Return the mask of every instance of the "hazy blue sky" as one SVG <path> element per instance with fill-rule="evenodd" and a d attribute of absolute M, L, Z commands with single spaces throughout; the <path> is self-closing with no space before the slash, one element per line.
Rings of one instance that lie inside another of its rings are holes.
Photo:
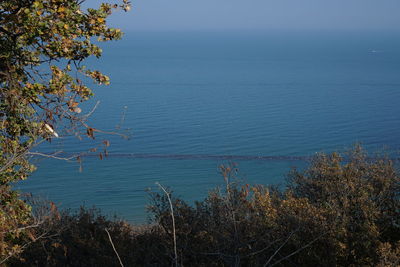
<path fill-rule="evenodd" d="M 400 0 L 132 0 L 133 7 L 131 13 L 118 13 L 111 19 L 112 23 L 126 30 L 138 30 L 142 31 L 153 30 L 197 30 L 250 29 L 361 29 L 400 29 Z M 87 0 L 93 3 L 101 0 Z"/>

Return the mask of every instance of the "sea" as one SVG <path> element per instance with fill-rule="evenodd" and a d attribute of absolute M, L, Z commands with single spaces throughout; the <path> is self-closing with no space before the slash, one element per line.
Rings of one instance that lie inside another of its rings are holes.
<path fill-rule="evenodd" d="M 55 138 L 32 150 L 47 153 L 63 152 L 60 156 L 81 154 L 81 162 L 36 157 L 32 159 L 38 167 L 31 177 L 14 185 L 17 189 L 52 201 L 61 208 L 76 210 L 82 205 L 101 209 L 104 214 L 118 216 L 133 223 L 145 223 L 150 219 L 145 207 L 151 203 L 151 192 L 162 192 L 157 183 L 171 190 L 173 196 L 182 198 L 191 204 L 206 197 L 209 191 L 225 185 L 219 169 L 221 165 L 235 165 L 239 171 L 234 181 L 244 184 L 258 184 L 284 186 L 288 174 L 292 168 L 305 168 L 309 163 L 309 158 L 319 152 L 346 151 L 359 143 L 371 153 L 385 153 L 397 158 L 400 144 L 400 32 L 346 31 L 251 31 L 200 32 L 127 32 L 122 40 L 109 43 L 99 43 L 103 50 L 103 58 L 88 60 L 88 67 L 100 70 L 111 78 L 110 86 L 92 86 L 96 95 L 82 107 L 82 114 L 92 113 L 87 121 L 91 126 L 108 134 L 96 131 L 94 141 L 83 134 L 74 137 L 67 131 L 59 129 L 60 138 Z"/>

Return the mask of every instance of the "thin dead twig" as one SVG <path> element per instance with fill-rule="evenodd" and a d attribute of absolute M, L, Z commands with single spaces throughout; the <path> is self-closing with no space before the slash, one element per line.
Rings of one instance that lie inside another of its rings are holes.
<path fill-rule="evenodd" d="M 289 258 L 294 255 L 298 253 L 302 250 L 305 249 L 310 246 L 319 239 L 326 234 L 328 233 L 324 233 L 320 235 L 314 239 L 304 246 L 300 248 L 283 258 L 274 263 L 275 264 L 270 265 L 271 267 L 276 265 Z"/>
<path fill-rule="evenodd" d="M 284 246 L 290 239 L 297 230 L 293 231 L 292 231 L 285 241 L 281 244 L 281 245 L 274 253 L 264 265 L 264 267 L 268 266 L 268 265 L 276 255 Z"/>
<path fill-rule="evenodd" d="M 161 184 L 157 182 L 156 184 L 159 186 L 166 195 L 168 199 L 170 206 L 172 222 L 173 238 L 174 248 L 175 266 L 178 266 L 178 260 L 177 249 L 176 232 L 175 222 L 173 205 L 171 200 L 170 195 L 167 191 Z"/>
<path fill-rule="evenodd" d="M 69 161 L 73 159 L 75 159 L 80 155 L 76 155 L 69 157 L 59 157 L 55 155 L 59 154 L 63 152 L 61 151 L 51 154 L 49 154 L 37 152 L 27 152 L 27 155 L 39 156 L 51 158 L 61 160 Z"/>
<path fill-rule="evenodd" d="M 86 119 L 92 115 L 97 108 L 100 103 L 100 101 L 97 101 L 95 105 L 94 106 L 91 111 L 89 111 L 85 116 L 84 114 L 83 118 Z"/>
<path fill-rule="evenodd" d="M 115 247 L 110 234 L 108 230 L 106 228 L 105 230 L 108 236 L 109 240 L 116 255 L 118 259 L 121 266 L 122 267 L 124 267 L 124 264 L 123 264 L 121 259 Z"/>

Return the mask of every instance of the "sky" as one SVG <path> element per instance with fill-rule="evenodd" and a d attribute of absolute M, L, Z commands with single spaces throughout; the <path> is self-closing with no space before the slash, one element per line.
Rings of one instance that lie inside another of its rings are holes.
<path fill-rule="evenodd" d="M 126 31 L 131 31 L 218 30 L 400 30 L 400 0 L 132 0 L 132 10 L 128 13 L 119 12 L 110 19 L 111 24 L 121 28 Z M 86 0 L 93 3 L 101 0 Z"/>

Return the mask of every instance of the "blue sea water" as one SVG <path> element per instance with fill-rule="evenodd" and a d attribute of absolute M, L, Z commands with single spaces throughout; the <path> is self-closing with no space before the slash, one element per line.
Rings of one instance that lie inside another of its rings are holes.
<path fill-rule="evenodd" d="M 111 143 L 108 159 L 100 160 L 96 157 L 84 157 L 83 171 L 79 172 L 79 164 L 47 159 L 38 161 L 39 169 L 27 180 L 17 185 L 21 190 L 43 195 L 63 207 L 76 208 L 83 204 L 88 206 L 95 205 L 108 213 L 115 213 L 133 222 L 145 222 L 145 206 L 149 201 L 146 188 L 157 190 L 155 182 L 159 182 L 190 202 L 204 198 L 209 190 L 223 183 L 217 167 L 230 161 L 225 158 L 211 157 L 216 155 L 251 156 L 233 159 L 238 163 L 243 183 L 282 184 L 286 175 L 292 166 L 304 167 L 306 162 L 291 157 L 311 156 L 316 152 L 345 151 L 358 141 L 372 152 L 384 150 L 397 155 L 400 145 L 400 34 L 387 32 L 191 32 L 135 33 L 127 33 L 123 41 L 102 44 L 105 55 L 99 60 L 90 60 L 89 64 L 111 76 L 111 86 L 95 87 L 96 97 L 84 107 L 86 112 L 97 100 L 102 101 L 91 118 L 91 124 L 96 128 L 113 131 L 118 124 L 120 132 L 127 129 L 132 137 L 128 140 L 112 135 L 106 137 Z M 102 141 L 99 135 L 93 143 L 87 137 L 81 141 L 73 137 L 64 137 L 43 146 L 46 151 L 82 152 Z M 252 156 L 270 156 L 270 160 L 255 160 Z M 141 158 L 130 154 L 142 154 Z"/>

